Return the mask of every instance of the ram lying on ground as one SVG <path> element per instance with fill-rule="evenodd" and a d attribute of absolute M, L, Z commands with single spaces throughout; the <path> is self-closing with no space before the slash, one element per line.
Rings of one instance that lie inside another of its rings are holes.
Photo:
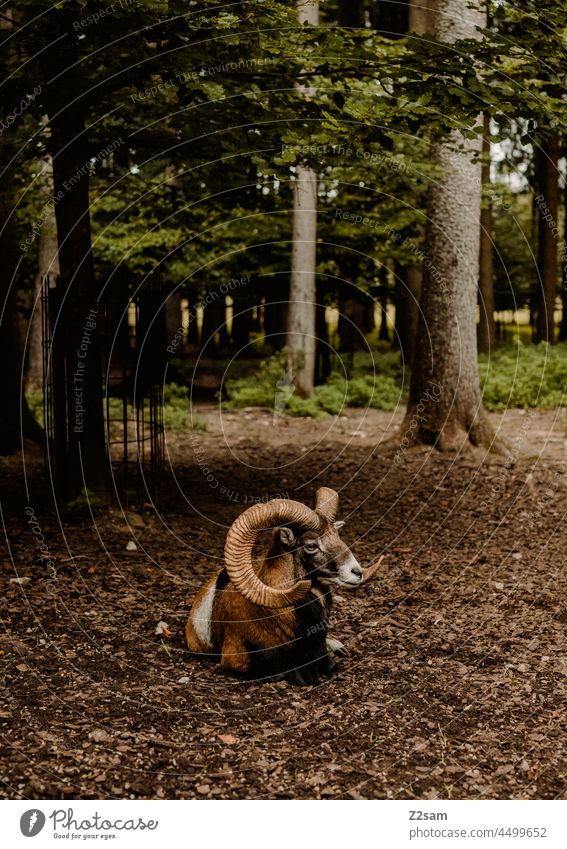
<path fill-rule="evenodd" d="M 335 521 L 338 505 L 338 494 L 330 489 L 318 489 L 315 511 L 294 500 L 278 499 L 251 507 L 238 517 L 228 531 L 225 548 L 225 567 L 214 575 L 196 594 L 186 627 L 186 637 L 189 651 L 219 657 L 222 669 L 271 680 L 282 678 L 298 684 L 318 683 L 320 676 L 329 676 L 336 667 L 333 654 L 344 650 L 340 642 L 327 638 L 327 625 L 332 602 L 332 585 L 353 589 L 373 575 L 381 560 L 365 572 L 337 532 L 344 523 Z M 274 528 L 268 554 L 257 568 L 253 565 L 252 554 L 260 533 L 267 528 Z"/>

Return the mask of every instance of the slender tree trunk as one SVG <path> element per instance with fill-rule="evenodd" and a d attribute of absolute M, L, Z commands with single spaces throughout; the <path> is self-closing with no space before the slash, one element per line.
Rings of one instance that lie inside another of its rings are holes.
<path fill-rule="evenodd" d="M 419 304 L 422 286 L 422 270 L 420 266 L 410 264 L 399 269 L 397 275 L 397 289 L 394 344 L 401 349 L 403 365 L 411 367 L 413 363 L 419 315 Z"/>
<path fill-rule="evenodd" d="M 43 198 L 42 205 L 45 211 L 44 223 L 38 238 L 38 270 L 35 277 L 31 316 L 28 331 L 28 357 L 26 373 L 26 391 L 36 391 L 42 388 L 43 382 L 43 348 L 41 306 L 41 292 L 42 282 L 46 277 L 55 280 L 59 275 L 59 263 L 57 237 L 57 228 L 53 203 L 53 164 L 50 154 L 46 155 L 42 160 L 41 182 L 39 186 L 39 192 Z"/>
<path fill-rule="evenodd" d="M 487 353 L 494 347 L 496 339 L 494 312 L 493 250 L 492 229 L 493 231 L 492 204 L 490 199 L 485 198 L 482 203 L 480 224 L 479 291 L 479 308 L 478 346 L 480 352 Z M 481 170 L 482 185 L 490 185 L 490 123 L 487 115 L 484 120 L 484 128 L 482 149 L 483 159 Z"/>
<path fill-rule="evenodd" d="M 317 175 L 313 169 L 298 165 L 293 186 L 293 221 L 290 290 L 286 344 L 289 352 L 290 366 L 298 393 L 308 396 L 314 388 L 316 341 L 316 277 Z M 298 0 L 297 7 L 299 22 L 314 26 L 318 25 L 318 3 L 307 0 Z M 308 92 L 301 86 L 296 87 L 303 96 L 308 96 Z"/>
<path fill-rule="evenodd" d="M 404 365 L 412 366 L 414 357 L 419 314 L 419 303 L 422 289 L 423 271 L 421 265 L 410 264 L 397 270 L 396 290 L 397 288 L 396 304 L 395 331 L 393 338 L 393 347 L 400 348 Z M 433 14 L 427 3 L 432 0 L 417 0 L 417 2 L 409 2 L 407 24 L 409 32 L 423 35 L 433 30 Z M 418 226 L 417 230 L 422 236 L 422 228 Z"/>
<path fill-rule="evenodd" d="M 490 444 L 492 432 L 482 408 L 477 359 L 476 315 L 479 264 L 481 173 L 480 162 L 473 162 L 472 155 L 480 152 L 481 142 L 468 140 L 455 132 L 448 140 L 434 144 L 433 157 L 440 175 L 430 193 L 428 204 L 429 222 L 426 244 L 428 257 L 421 301 L 421 312 L 407 413 L 401 432 L 403 446 L 418 443 L 432 444 L 442 450 L 460 447 L 466 439 L 475 444 Z M 467 0 L 437 0 L 434 35 L 441 41 L 452 42 L 459 38 L 481 38 L 475 27 L 485 26 L 486 14 L 480 7 L 470 8 Z"/>
<path fill-rule="evenodd" d="M 191 350 L 198 350 L 200 346 L 200 336 L 196 308 L 197 300 L 192 297 L 188 297 L 188 308 L 189 320 L 187 334 L 187 347 Z"/>
<path fill-rule="evenodd" d="M 387 318 L 388 296 L 386 288 L 383 285 L 380 292 L 380 301 L 381 311 L 380 324 L 378 338 L 382 341 L 390 341 L 390 334 L 388 326 Z"/>
<path fill-rule="evenodd" d="M 2 412 L 0 416 L 0 454 L 5 454 L 22 448 L 22 436 L 41 442 L 44 436 L 43 431 L 30 412 L 22 386 L 23 374 L 23 347 L 19 338 L 16 305 L 16 290 L 15 279 L 17 260 L 15 249 L 16 241 L 13 224 L 14 196 L 11 191 L 10 175 L 5 175 L 0 193 L 0 361 L 2 365 L 2 376 L 0 384 L 2 403 Z"/>
<path fill-rule="evenodd" d="M 316 330 L 317 342 L 316 365 L 316 383 L 321 384 L 325 382 L 331 373 L 331 353 L 329 339 L 329 330 L 326 318 L 326 309 L 321 297 L 317 299 L 316 314 Z"/>
<path fill-rule="evenodd" d="M 561 272 L 562 288 L 561 292 L 562 308 L 561 324 L 560 324 L 558 341 L 563 342 L 567 341 L 567 183 L 564 190 L 564 232 L 563 245 L 561 255 Z"/>
<path fill-rule="evenodd" d="M 236 289 L 233 293 L 232 297 L 233 301 L 233 309 L 231 333 L 231 340 L 233 348 L 245 355 L 249 353 L 248 345 L 249 346 L 253 315 L 253 304 L 250 293 Z"/>
<path fill-rule="evenodd" d="M 558 269 L 557 264 L 559 193 L 558 175 L 559 137 L 554 135 L 540 147 L 537 153 L 539 184 L 539 194 L 536 200 L 538 208 L 538 276 L 537 293 L 538 309 L 536 335 L 536 341 L 554 343 L 554 314 L 558 283 Z"/>
<path fill-rule="evenodd" d="M 92 253 L 89 200 L 89 174 L 88 165 L 91 152 L 86 137 L 84 111 L 81 98 L 82 85 L 78 73 L 78 52 L 72 12 L 57 12 L 64 36 L 53 49 L 45 52 L 43 56 L 47 104 L 50 121 L 55 213 L 57 227 L 62 294 L 62 303 L 54 334 L 60 340 L 55 342 L 64 353 L 67 433 L 56 435 L 56 441 L 61 450 L 56 462 L 60 494 L 67 500 L 77 497 L 86 489 L 105 501 L 109 499 L 108 462 L 104 428 L 101 348 L 102 316 L 99 311 L 98 290 L 95 279 Z M 64 436 L 67 443 L 63 452 Z"/>
<path fill-rule="evenodd" d="M 415 2 L 410 2 L 409 7 L 409 14 L 408 27 L 409 31 L 422 35 L 433 31 L 434 23 L 434 8 L 435 0 L 415 0 Z"/>
<path fill-rule="evenodd" d="M 339 0 L 338 19 L 341 26 L 352 28 L 363 28 L 365 25 L 363 4 L 362 0 Z"/>
<path fill-rule="evenodd" d="M 218 304 L 213 296 L 218 293 L 213 292 L 205 294 L 201 332 L 201 349 L 206 350 L 207 356 L 212 356 L 218 351 L 218 344 L 217 337 L 220 325 L 225 318 L 219 310 Z"/>
<path fill-rule="evenodd" d="M 0 189 L 0 362 L 2 366 L 0 385 L 0 396 L 2 400 L 2 410 L 0 416 L 0 455 L 22 449 L 22 437 L 30 438 L 42 442 L 45 434 L 31 413 L 23 389 L 23 348 L 18 317 L 16 281 L 17 268 L 19 259 L 14 223 L 15 191 L 13 180 L 14 166 L 6 167 L 15 152 L 8 139 L 4 135 L 0 140 L 0 170 L 4 172 Z M 0 66 L 3 79 L 7 79 L 17 62 L 21 59 L 13 45 L 5 51 Z M 7 8 L 0 20 L 0 29 L 4 37 L 17 21 L 18 15 L 13 9 Z"/>
<path fill-rule="evenodd" d="M 265 293 L 263 313 L 263 330 L 267 343 L 275 350 L 281 350 L 286 342 L 286 330 L 288 323 L 289 293 L 289 279 L 280 275 L 268 279 L 265 285 Z"/>

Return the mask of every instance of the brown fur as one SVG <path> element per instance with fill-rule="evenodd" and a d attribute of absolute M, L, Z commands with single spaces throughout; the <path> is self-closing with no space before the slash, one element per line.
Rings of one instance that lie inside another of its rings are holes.
<path fill-rule="evenodd" d="M 331 602 L 330 585 L 338 582 L 341 587 L 351 574 L 362 576 L 362 571 L 346 545 L 338 536 L 336 524 L 320 514 L 320 528 L 303 532 L 284 527 L 274 530 L 267 556 L 253 567 L 261 582 L 274 589 L 288 589 L 300 580 L 311 580 L 311 589 L 306 598 L 292 606 L 277 608 L 262 607 L 247 600 L 229 580 L 225 570 L 217 571 L 196 594 L 186 627 L 187 645 L 192 652 L 218 656 L 222 668 L 233 672 L 285 677 L 294 683 L 316 683 L 320 675 L 329 675 L 336 666 L 327 646 L 327 625 Z M 204 634 L 200 639 L 195 628 L 196 614 L 207 593 L 214 589 L 214 595 L 210 609 L 209 625 L 210 645 L 203 644 Z M 347 570 L 347 579 L 339 570 Z"/>
<path fill-rule="evenodd" d="M 283 647 L 292 643 L 296 634 L 297 621 L 293 607 L 269 609 L 257 606 L 243 597 L 230 581 L 222 590 L 216 592 L 212 608 L 211 626 L 212 648 L 203 645 L 196 634 L 192 619 L 194 613 L 210 588 L 215 585 L 220 572 L 216 572 L 200 589 L 195 596 L 186 627 L 186 639 L 190 651 L 197 653 L 214 653 L 221 656 L 221 668 L 244 673 L 250 669 L 250 660 L 246 646 L 263 646 L 267 649 Z M 262 582 L 274 588 L 285 588 L 294 583 L 300 576 L 296 575 L 292 555 L 278 551 L 277 540 L 274 533 L 269 555 L 256 571 Z"/>

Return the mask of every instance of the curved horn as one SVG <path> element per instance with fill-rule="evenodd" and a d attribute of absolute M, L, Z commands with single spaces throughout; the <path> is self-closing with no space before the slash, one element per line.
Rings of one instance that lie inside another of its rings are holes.
<path fill-rule="evenodd" d="M 339 497 L 336 491 L 326 487 L 322 487 L 317 490 L 315 511 L 332 524 L 335 522 L 336 516 L 338 509 Z"/>
<path fill-rule="evenodd" d="M 233 523 L 228 532 L 225 545 L 225 566 L 230 579 L 238 591 L 246 598 L 255 604 L 270 608 L 289 606 L 305 597 L 310 590 L 311 582 L 307 580 L 301 580 L 287 590 L 276 589 L 266 586 L 255 574 L 252 563 L 252 550 L 261 530 L 286 524 L 298 525 L 303 530 L 317 530 L 321 521 L 314 511 L 299 502 L 285 499 L 275 499 L 266 503 L 257 504 L 244 511 Z"/>

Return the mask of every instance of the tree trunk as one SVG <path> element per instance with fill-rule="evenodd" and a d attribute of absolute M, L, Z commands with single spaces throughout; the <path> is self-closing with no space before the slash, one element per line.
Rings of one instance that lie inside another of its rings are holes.
<path fill-rule="evenodd" d="M 397 291 L 394 342 L 401 350 L 403 364 L 410 367 L 413 365 L 419 314 L 419 304 L 422 287 L 422 268 L 416 265 L 408 265 L 398 269 L 396 285 Z"/>
<path fill-rule="evenodd" d="M 338 20 L 340 26 L 351 28 L 364 28 L 365 24 L 364 11 L 362 0 L 339 0 L 338 9 Z"/>
<path fill-rule="evenodd" d="M 409 6 L 408 27 L 409 31 L 422 35 L 433 31 L 434 25 L 434 6 L 435 0 L 416 0 L 416 2 L 410 2 Z"/>
<path fill-rule="evenodd" d="M 45 213 L 44 222 L 38 237 L 38 270 L 35 276 L 27 343 L 28 355 L 26 373 L 26 391 L 39 391 L 43 384 L 43 361 L 41 299 L 42 282 L 46 277 L 55 281 L 59 274 L 59 265 L 56 222 L 54 208 L 50 202 L 53 198 L 53 166 L 50 154 L 46 154 L 42 161 L 42 171 L 38 187 Z M 48 120 L 46 115 L 44 122 L 46 125 Z"/>
<path fill-rule="evenodd" d="M 0 170 L 5 171 L 0 188 L 0 362 L 2 366 L 0 389 L 2 404 L 0 419 L 0 455 L 22 449 L 22 437 L 27 437 L 39 442 L 43 441 L 44 433 L 30 411 L 25 395 L 22 391 L 23 369 L 23 347 L 21 343 L 16 286 L 15 281 L 19 259 L 16 252 L 15 213 L 14 165 L 7 164 L 16 152 L 5 137 L 0 140 Z M 22 58 L 13 45 L 13 41 L 5 52 L 0 67 L 3 79 L 8 79 L 10 73 Z M 11 30 L 18 16 L 12 9 L 6 9 L 0 20 L 0 28 L 3 37 Z"/>
<path fill-rule="evenodd" d="M 22 390 L 23 366 L 23 347 L 19 338 L 17 317 L 15 277 L 17 262 L 15 251 L 16 240 L 13 225 L 14 197 L 11 190 L 11 181 L 9 173 L 3 179 L 2 189 L 0 193 L 0 361 L 2 365 L 2 378 L 0 386 L 2 402 L 2 413 L 0 417 L 0 454 L 5 454 L 22 448 L 22 436 L 41 442 L 44 436 L 43 431 L 31 413 Z"/>
<path fill-rule="evenodd" d="M 296 388 L 299 394 L 307 396 L 313 391 L 315 374 L 316 332 L 316 275 L 317 179 L 316 171 L 299 164 L 293 186 L 293 220 L 290 289 L 286 343 L 289 355 L 289 368 L 293 375 Z M 314 26 L 318 25 L 318 3 L 307 0 L 298 0 L 297 7 L 299 22 Z M 302 96 L 309 97 L 309 92 L 298 84 L 297 89 Z"/>
<path fill-rule="evenodd" d="M 104 501 L 109 499 L 108 464 L 104 427 L 101 349 L 102 317 L 99 313 L 99 303 L 92 256 L 89 199 L 89 153 L 81 95 L 82 86 L 78 73 L 78 53 L 72 13 L 60 12 L 59 17 L 64 35 L 52 50 L 46 51 L 43 56 L 53 164 L 54 203 L 57 228 L 62 295 L 60 314 L 56 318 L 55 343 L 62 350 L 65 370 L 66 418 L 66 434 L 56 434 L 56 466 L 59 494 L 66 500 L 76 498 L 86 489 Z"/>
<path fill-rule="evenodd" d="M 214 290 L 205 294 L 201 334 L 201 349 L 206 351 L 206 356 L 214 356 L 222 342 L 220 335 L 221 326 L 226 322 L 226 306 L 220 303 L 221 296 Z"/>
<path fill-rule="evenodd" d="M 390 341 L 390 336 L 387 321 L 388 292 L 389 274 L 389 269 L 387 265 L 383 264 L 380 269 L 379 275 L 380 279 L 379 294 L 379 301 L 381 309 L 380 322 L 378 338 L 382 341 Z"/>
<path fill-rule="evenodd" d="M 318 385 L 324 383 L 331 373 L 331 351 L 329 337 L 329 330 L 326 318 L 326 310 L 322 294 L 317 296 L 316 315 L 316 336 L 317 340 L 316 363 L 316 375 L 315 380 Z"/>
<path fill-rule="evenodd" d="M 426 270 L 421 301 L 421 312 L 407 414 L 401 431 L 403 448 L 414 443 L 432 444 L 441 450 L 461 447 L 463 441 L 488 445 L 493 437 L 482 408 L 477 359 L 476 317 L 479 262 L 481 180 L 480 162 L 472 162 L 472 154 L 480 152 L 481 140 L 466 140 L 455 131 L 448 140 L 434 144 L 433 159 L 441 173 L 429 195 Z M 441 41 L 452 42 L 459 38 L 480 38 L 476 28 L 485 25 L 485 12 L 479 8 L 469 8 L 467 0 L 437 0 L 434 35 Z"/>
<path fill-rule="evenodd" d="M 485 198 L 482 203 L 480 222 L 479 292 L 479 308 L 478 346 L 480 352 L 487 353 L 495 346 L 496 334 L 494 315 L 493 247 L 492 234 L 493 227 L 491 199 Z M 484 128 L 482 148 L 483 158 L 481 169 L 482 186 L 490 184 L 490 122 L 487 115 L 484 120 Z"/>
<path fill-rule="evenodd" d="M 253 303 L 249 292 L 237 290 L 232 293 L 233 305 L 233 309 L 231 333 L 231 340 L 233 348 L 236 349 L 237 354 L 250 355 L 249 346 L 253 315 Z"/>
<path fill-rule="evenodd" d="M 398 268 L 396 283 L 397 294 L 396 299 L 395 331 L 393 339 L 393 347 L 399 347 L 401 351 L 403 364 L 412 367 L 414 359 L 419 315 L 419 304 L 421 296 L 423 281 L 423 270 L 421 266 L 413 264 Z M 418 0 L 409 4 L 407 25 L 409 32 L 423 35 L 433 30 L 433 14 L 428 5 L 433 0 Z M 421 228 L 417 227 L 421 236 Z"/>
<path fill-rule="evenodd" d="M 539 194 L 536 200 L 538 208 L 538 279 L 537 290 L 538 309 L 536 335 L 536 341 L 554 343 L 554 313 L 557 294 L 558 274 L 557 261 L 559 194 L 558 174 L 559 140 L 558 135 L 554 135 L 539 148 L 536 155 L 539 181 Z"/>
<path fill-rule="evenodd" d="M 263 312 L 263 330 L 266 343 L 275 350 L 280 350 L 284 347 L 286 340 L 287 317 L 289 304 L 289 279 L 282 276 L 277 276 L 268 279 L 269 290 L 265 293 Z"/>
<path fill-rule="evenodd" d="M 188 310 L 189 320 L 187 334 L 187 346 L 190 351 L 197 351 L 200 347 L 200 337 L 196 307 L 198 301 L 192 297 L 188 297 Z"/>
<path fill-rule="evenodd" d="M 567 183 L 564 192 L 564 234 L 563 245 L 561 255 L 561 271 L 562 289 L 561 293 L 562 307 L 562 313 L 558 341 L 563 342 L 567 341 Z"/>

